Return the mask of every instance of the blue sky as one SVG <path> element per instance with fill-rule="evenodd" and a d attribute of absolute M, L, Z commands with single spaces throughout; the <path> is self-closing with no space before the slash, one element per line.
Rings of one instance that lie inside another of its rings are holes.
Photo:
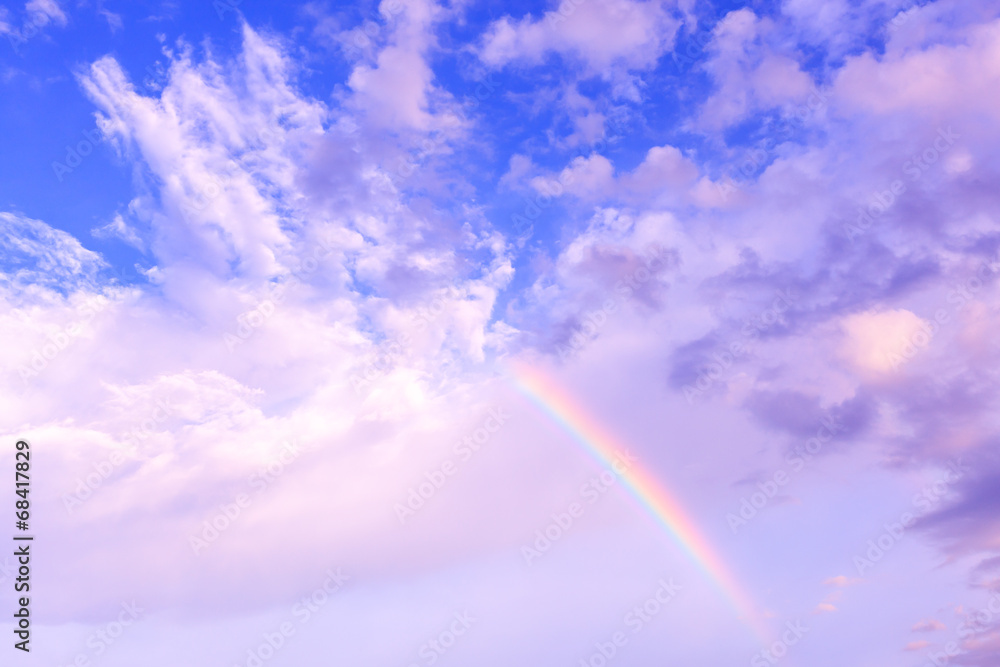
<path fill-rule="evenodd" d="M 3 65 L 6 93 L 2 125 L 5 153 L 21 157 L 4 161 L 0 194 L 8 209 L 36 212 L 51 224 L 86 239 L 86 246 L 99 251 L 129 277 L 135 255 L 114 240 L 94 238 L 89 232 L 126 207 L 132 195 L 132 170 L 107 146 L 92 142 L 95 110 L 76 79 L 89 62 L 111 54 L 144 93 L 155 92 L 166 80 L 164 49 L 186 42 L 197 60 L 204 59 L 208 47 L 218 61 L 231 60 L 239 55 L 241 22 L 294 40 L 302 58 L 295 82 L 303 94 L 329 102 L 345 84 L 351 70 L 340 47 L 318 33 L 317 11 L 346 30 L 369 28 L 376 40 L 385 36 L 375 4 L 261 6 L 253 3 L 205 3 L 198 4 L 130 3 L 120 7 L 86 3 L 63 22 L 55 20 L 31 32 L 34 14 L 25 8 L 9 8 L 6 20 L 28 32 L 21 38 L 9 34 Z M 676 53 L 665 56 L 643 77 L 643 84 L 658 92 L 637 101 L 614 96 L 613 84 L 594 72 L 582 71 L 575 59 L 552 53 L 540 62 L 485 73 L 473 54 L 463 45 L 475 40 L 492 21 L 509 14 L 517 18 L 545 12 L 545 3 L 520 3 L 516 9 L 501 3 L 483 3 L 467 9 L 460 25 L 440 26 L 436 35 L 444 47 L 430 59 L 437 84 L 460 100 L 480 102 L 475 112 L 477 131 L 489 138 L 490 150 L 470 152 L 468 181 L 493 224 L 508 228 L 512 214 L 523 213 L 524 198 L 496 190 L 495 185 L 513 154 L 530 152 L 537 163 L 554 169 L 575 155 L 588 155 L 595 141 L 552 142 L 550 137 L 565 139 L 574 133 L 570 117 L 556 108 L 544 106 L 529 111 L 528 98 L 541 87 L 552 89 L 567 75 L 577 81 L 577 92 L 612 120 L 604 151 L 620 169 L 632 169 L 641 162 L 649 146 L 668 143 L 694 152 L 719 171 L 727 151 L 761 140 L 761 126 L 770 115 L 748 119 L 725 133 L 725 145 L 682 127 L 684 121 L 711 92 L 711 83 L 696 65 L 704 56 L 704 34 L 739 2 L 691 8 L 700 23 L 679 28 Z M 562 239 L 554 230 L 571 221 L 559 205 L 545 215 L 552 223 L 537 225 L 535 241 L 547 252 Z M 64 164 L 81 141 L 95 151 L 68 173 L 60 173 L 55 163 Z M 772 3 L 755 3 L 754 9 L 764 17 L 778 10 Z M 822 78 L 823 64 L 806 63 L 805 71 Z"/>

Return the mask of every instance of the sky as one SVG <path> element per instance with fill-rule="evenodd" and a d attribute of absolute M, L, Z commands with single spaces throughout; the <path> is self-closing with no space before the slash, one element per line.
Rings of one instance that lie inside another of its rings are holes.
<path fill-rule="evenodd" d="M 735 2 L 668 0 L 253 2 L 246 0 L 21 0 L 0 5 L 0 460 L 9 525 L 0 557 L 2 663 L 51 667 L 572 666 L 841 667 L 1000 666 L 1000 348 L 990 334 L 1000 322 L 1000 6 L 986 0 L 798 0 Z M 15 527 L 17 451 L 28 451 L 28 529 Z M 17 536 L 31 535 L 28 605 L 17 591 Z M 30 652 L 18 650 L 14 613 L 30 610 Z"/>

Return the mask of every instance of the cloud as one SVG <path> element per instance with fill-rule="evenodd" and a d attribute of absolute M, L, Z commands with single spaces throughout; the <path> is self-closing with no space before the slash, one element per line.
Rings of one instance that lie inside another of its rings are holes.
<path fill-rule="evenodd" d="M 34 22 L 41 27 L 51 21 L 61 25 L 65 25 L 67 21 L 67 17 L 56 0 L 29 0 L 25 6 L 26 12 L 34 17 Z"/>
<path fill-rule="evenodd" d="M 908 43 L 904 35 L 895 36 L 888 42 L 885 57 L 878 61 L 868 52 L 851 58 L 837 74 L 832 91 L 832 99 L 847 112 L 865 112 L 878 115 L 903 114 L 934 120 L 950 120 L 953 124 L 971 108 L 981 109 L 987 117 L 996 118 L 996 98 L 990 93 L 982 92 L 996 90 L 995 83 L 1000 76 L 1000 69 L 994 56 L 1000 39 L 1000 18 L 967 26 L 961 44 L 943 43 L 918 44 Z M 911 29 L 920 30 L 922 21 L 915 21 Z"/>
<path fill-rule="evenodd" d="M 843 5 L 785 2 L 784 18 L 737 10 L 715 27 L 705 70 L 713 87 L 701 105 L 702 79 L 681 91 L 701 115 L 689 126 L 656 126 L 659 110 L 645 105 L 676 26 L 668 5 L 647 2 L 583 2 L 563 18 L 509 17 L 469 28 L 479 62 L 469 65 L 450 28 L 471 17 L 460 8 L 413 0 L 370 18 L 378 27 L 366 48 L 349 55 L 343 82 L 329 97 L 304 93 L 300 43 L 241 24 L 241 48 L 229 59 L 181 43 L 169 54 L 163 89 L 143 93 L 113 55 L 97 59 L 79 75 L 105 138 L 136 177 L 133 204 L 92 233 L 121 239 L 143 253 L 144 279 L 126 288 L 106 274 L 106 260 L 70 235 L 20 214 L 4 213 L 0 325 L 5 434 L 47 443 L 37 500 L 58 540 L 39 565 L 55 575 L 41 583 L 44 620 L 97 620 L 100 609 L 142 589 L 152 610 L 192 607 L 209 616 L 263 610 L 312 585 L 308 574 L 336 560 L 374 585 L 504 560 L 550 521 L 594 474 L 586 457 L 512 389 L 505 358 L 526 359 L 568 389 L 593 418 L 637 451 L 649 475 L 668 486 L 754 588 L 783 566 L 765 546 L 818 526 L 838 539 L 872 539 L 844 506 L 879 516 L 906 503 L 911 483 L 960 454 L 972 467 L 921 520 L 917 536 L 970 569 L 975 587 L 995 586 L 998 467 L 995 455 L 997 289 L 990 265 L 1000 245 L 995 227 L 997 134 L 991 95 L 969 93 L 993 83 L 991 18 L 976 27 L 923 9 L 890 38 L 884 54 L 817 55 L 822 72 L 797 60 L 795 43 L 824 43 L 822 34 L 788 35 L 788 26 L 856 20 Z M 544 120 L 513 129 L 502 119 L 468 116 L 449 93 L 452 56 L 462 68 L 546 65 L 558 82 L 531 101 L 565 122 L 566 140 L 548 135 Z M 841 423 L 839 454 L 814 465 L 790 502 L 730 543 L 719 518 L 747 481 L 786 465 L 782 440 L 812 438 L 827 416 Z M 621 497 L 610 493 L 549 562 L 570 588 L 604 553 L 590 546 L 657 541 Z M 503 197 L 528 190 L 560 199 L 520 249 L 503 233 Z M 511 419 L 403 524 L 396 508 L 452 462 L 498 408 Z M 603 133 L 622 82 L 634 84 L 636 132 L 611 148 L 566 155 Z M 812 77 L 822 75 L 829 103 L 788 137 L 769 138 L 767 117 L 808 102 Z M 190 542 L 242 494 L 253 494 L 250 508 L 201 553 Z M 844 228 L 897 178 L 907 185 L 861 235 L 848 237 Z M 951 120 L 961 139 L 912 177 L 908 171 Z M 861 580 L 836 576 L 824 600 L 789 603 L 819 613 L 846 609 L 836 595 Z M 760 141 L 741 154 L 726 129 L 761 120 Z M 293 440 L 302 450 L 262 491 L 256 483 Z M 692 402 L 683 393 L 715 362 L 725 370 Z M 938 569 L 927 575 L 950 596 L 965 569 Z M 890 554 L 916 571 L 939 552 L 917 549 Z M 839 482 L 860 470 L 873 477 L 862 498 Z M 714 618 L 711 596 L 696 596 L 687 618 Z M 951 316 L 925 345 L 917 339 L 940 308 Z M 912 362 L 895 369 L 891 356 L 910 342 L 921 347 Z M 606 74 L 612 90 L 594 94 L 580 78 Z M 497 661 L 549 664 L 560 658 L 498 655 Z M 884 578 L 868 581 L 884 599 L 899 599 Z M 958 26 L 959 38 L 943 40 L 934 22 Z M 805 585 L 796 567 L 787 567 L 789 588 Z M 657 545 L 647 560 L 666 567 Z M 937 84 L 953 97 L 924 94 Z M 340 20 L 324 27 L 343 38 Z"/>
<path fill-rule="evenodd" d="M 100 15 L 104 17 L 107 22 L 110 29 L 113 33 L 124 28 L 124 24 L 121 15 L 104 9 L 99 10 Z"/>
<path fill-rule="evenodd" d="M 776 391 L 757 390 L 750 393 L 745 405 L 754 417 L 767 427 L 785 431 L 790 435 L 802 439 L 815 436 L 818 430 L 825 425 L 832 431 L 835 438 L 848 438 L 858 436 L 872 423 L 875 412 L 871 397 L 860 394 L 833 405 L 821 406 L 817 398 L 790 390 Z"/>
<path fill-rule="evenodd" d="M 966 554 L 980 552 L 995 553 L 1000 552 L 1000 521 L 996 518 L 1000 503 L 1000 492 L 997 485 L 1000 480 L 1000 463 L 996 454 L 993 438 L 988 438 L 981 449 L 975 452 L 971 461 L 967 456 L 964 465 L 969 468 L 950 486 L 948 494 L 942 500 L 942 504 L 920 519 L 917 525 L 920 529 L 926 530 L 943 542 L 953 554 Z"/>
<path fill-rule="evenodd" d="M 427 61 L 430 49 L 436 44 L 431 27 L 442 18 L 443 10 L 437 3 L 424 0 L 412 0 L 404 3 L 387 3 L 382 10 L 389 29 L 385 31 L 385 43 L 375 52 L 371 63 L 363 61 L 354 66 L 347 83 L 354 93 L 352 103 L 374 123 L 381 127 L 391 127 L 397 130 L 441 130 L 447 128 L 443 123 L 458 124 L 455 116 L 440 117 L 432 113 L 431 107 L 436 103 L 447 104 L 450 98 L 443 90 L 434 85 L 434 75 Z"/>
<path fill-rule="evenodd" d="M 859 313 L 845 318 L 842 325 L 846 336 L 843 350 L 845 357 L 862 372 L 879 373 L 889 373 L 897 368 L 907 345 L 913 346 L 915 337 L 925 336 L 929 324 L 905 308 L 880 312 Z"/>
<path fill-rule="evenodd" d="M 931 619 L 929 620 L 921 621 L 915 624 L 912 628 L 912 632 L 932 632 L 946 629 L 946 625 L 935 619 Z"/>
<path fill-rule="evenodd" d="M 713 37 L 707 48 L 709 55 L 703 66 L 715 82 L 716 88 L 702 105 L 695 126 L 710 130 L 720 130 L 742 121 L 755 112 L 796 104 L 801 106 L 814 93 L 812 81 L 792 56 L 775 52 L 769 40 L 776 33 L 773 21 L 758 18 L 751 9 L 743 8 L 729 13 L 719 21 L 713 30 Z M 824 100 L 819 96 L 819 105 Z"/>
<path fill-rule="evenodd" d="M 501 67 L 512 62 L 541 63 L 547 55 L 555 53 L 582 63 L 590 73 L 599 73 L 612 68 L 645 69 L 652 67 L 661 56 L 671 48 L 679 22 L 670 15 L 665 4 L 659 1 L 615 0 L 596 2 L 589 0 L 565 0 L 538 19 L 529 15 L 517 20 L 506 16 L 492 23 L 483 36 L 479 56 L 488 66 Z M 614 31 L 607 31 L 607 25 L 615 25 Z"/>
<path fill-rule="evenodd" d="M 95 237 L 102 238 L 117 237 L 126 243 L 141 251 L 144 250 L 144 244 L 134 228 L 130 227 L 124 220 L 120 214 L 116 214 L 113 220 L 105 226 L 95 228 L 90 231 Z"/>
<path fill-rule="evenodd" d="M 494 319 L 494 304 L 513 274 L 506 240 L 481 219 L 434 217 L 398 184 L 432 175 L 400 173 L 383 165 L 384 155 L 404 155 L 425 132 L 395 141 L 380 130 L 388 117 L 368 112 L 379 105 L 363 92 L 337 111 L 298 92 L 294 67 L 282 42 L 243 25 L 243 48 L 233 60 L 198 59 L 182 44 L 172 58 L 164 86 L 153 97 L 139 92 L 115 58 L 101 57 L 79 76 L 82 88 L 99 110 L 98 127 L 137 175 L 137 193 L 128 213 L 93 231 L 98 237 L 117 236 L 145 253 L 146 280 L 126 289 L 105 273 L 106 261 L 66 233 L 24 216 L 2 213 L 4 255 L 1 329 L 6 368 L 0 391 L 12 409 L 3 431 L 50 444 L 60 460 L 38 491 L 47 498 L 63 546 L 77 554 L 80 570 L 66 570 L 41 618 L 82 619 L 103 601 L 121 598 L 141 585 L 151 608 L 163 609 L 187 599 L 215 600 L 213 610 L 269 604 L 294 581 L 258 589 L 245 586 L 249 571 L 281 555 L 264 552 L 250 569 L 231 569 L 231 558 L 282 524 L 290 513 L 301 517 L 298 529 L 311 534 L 316 563 L 337 550 L 354 570 L 398 571 L 424 567 L 494 542 L 518 540 L 522 521 L 516 515 L 546 490 L 542 483 L 496 520 L 497 534 L 469 539 L 447 527 L 477 520 L 483 488 L 505 489 L 504 475 L 481 471 L 454 485 L 461 502 L 427 511 L 420 521 L 444 537 L 426 543 L 420 532 L 402 533 L 393 507 L 456 447 L 505 398 L 477 368 L 511 336 L 512 327 Z M 302 442 L 301 463 L 254 501 L 254 514 L 199 559 L 188 544 L 206 520 L 240 493 L 255 493 L 248 478 L 266 467 L 289 441 Z M 118 583 L 79 577 L 103 557 L 93 536 L 122 547 L 107 565 Z M 173 563 L 190 577 L 184 586 L 172 577 L 152 587 L 139 563 Z M 322 534 L 312 530 L 318 506 L 354 518 Z M 370 555 L 396 552 L 395 540 L 409 544 L 407 560 Z M 501 456 L 503 469 L 515 467 L 521 441 Z M 150 520 L 163 527 L 156 537 L 142 536 Z M 380 137 L 382 150 L 362 151 L 370 137 Z M 447 122 L 431 109 L 427 128 Z M 152 417 L 159 405 L 170 406 L 167 418 Z M 328 489 L 320 505 L 310 489 Z M 113 537 L 98 526 L 118 525 Z"/>
<path fill-rule="evenodd" d="M 65 232 L 53 228 L 41 221 L 6 212 L 0 212 L 0 246 L 3 250 L 3 280 L 8 285 L 16 285 L 26 292 L 31 285 L 73 289 L 72 286 L 91 285 L 95 282 L 99 269 L 107 265 L 98 254 L 83 247 L 76 238 Z"/>
<path fill-rule="evenodd" d="M 557 174 L 543 173 L 531 178 L 530 182 L 537 192 L 547 194 L 570 195 L 584 202 L 608 204 L 623 203 L 645 208 L 678 207 L 701 199 L 701 189 L 705 187 L 707 179 L 699 180 L 699 168 L 675 146 L 665 145 L 649 148 L 642 161 L 631 171 L 617 174 L 614 164 L 606 157 L 598 153 L 576 157 Z M 525 174 L 528 170 L 527 165 L 519 164 Z"/>
<path fill-rule="evenodd" d="M 904 646 L 903 650 L 908 652 L 919 651 L 924 649 L 931 645 L 929 641 L 923 640 L 912 641 L 908 643 Z"/>

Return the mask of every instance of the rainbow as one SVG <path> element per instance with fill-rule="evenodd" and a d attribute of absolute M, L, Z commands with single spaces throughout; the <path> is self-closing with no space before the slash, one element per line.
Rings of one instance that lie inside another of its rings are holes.
<path fill-rule="evenodd" d="M 623 484 L 629 493 L 668 533 L 702 570 L 765 644 L 770 644 L 769 631 L 758 619 L 756 608 L 717 553 L 700 532 L 679 502 L 659 482 L 652 474 L 634 464 L 620 476 Z M 522 362 L 509 363 L 515 387 L 528 399 L 562 428 L 603 467 L 608 467 L 626 449 L 596 423 L 554 382 L 541 371 Z"/>

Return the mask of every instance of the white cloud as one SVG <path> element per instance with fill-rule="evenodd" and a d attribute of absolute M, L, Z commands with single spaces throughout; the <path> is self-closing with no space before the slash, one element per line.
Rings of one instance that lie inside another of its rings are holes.
<path fill-rule="evenodd" d="M 41 221 L 6 212 L 0 212 L 0 247 L 3 251 L 4 281 L 24 286 L 34 285 L 54 287 L 93 284 L 99 270 L 106 265 L 98 254 L 86 249 L 70 234 L 53 228 Z"/>
<path fill-rule="evenodd" d="M 113 33 L 124 28 L 124 24 L 121 15 L 104 9 L 99 10 L 100 15 L 104 17 Z"/>
<path fill-rule="evenodd" d="M 25 6 L 25 10 L 34 17 L 35 23 L 40 26 L 46 25 L 50 20 L 60 25 L 65 25 L 67 21 L 67 17 L 56 0 L 29 0 Z"/>
<path fill-rule="evenodd" d="M 306 572 L 332 555 L 371 576 L 426 568 L 500 549 L 513 554 L 592 473 L 507 386 L 497 356 L 527 354 L 636 446 L 702 516 L 724 517 L 729 483 L 763 464 L 783 466 L 774 436 L 753 426 L 737 408 L 755 390 L 787 390 L 830 399 L 860 396 L 886 368 L 881 352 L 919 330 L 918 306 L 893 304 L 896 293 L 935 273 L 917 261 L 925 258 L 918 205 L 907 209 L 907 227 L 883 218 L 869 257 L 828 233 L 854 192 L 866 194 L 894 170 L 898 146 L 871 141 L 892 132 L 861 132 L 851 119 L 862 114 L 880 130 L 892 130 L 923 91 L 889 87 L 897 99 L 873 100 L 863 84 L 893 72 L 898 61 L 854 62 L 829 143 L 776 151 L 774 162 L 723 209 L 696 155 L 659 141 L 628 171 L 596 152 L 544 173 L 526 154 L 513 157 L 504 184 L 528 183 L 542 190 L 564 174 L 571 220 L 551 254 L 537 253 L 529 286 L 512 295 L 500 320 L 494 310 L 514 273 L 508 244 L 470 204 L 454 215 L 434 197 L 454 184 L 434 160 L 464 136 L 459 129 L 434 144 L 410 176 L 395 170 L 395 161 L 457 118 L 426 70 L 436 9 L 414 1 L 333 106 L 296 91 L 294 62 L 281 42 L 244 27 L 244 51 L 238 60 L 197 62 L 182 48 L 160 93 L 141 96 L 112 57 L 100 59 L 83 75 L 83 86 L 100 111 L 100 126 L 140 176 L 138 205 L 97 233 L 148 240 L 150 284 L 118 291 L 99 281 L 102 259 L 68 235 L 10 213 L 0 218 L 11 230 L 3 242 L 30 273 L 7 270 L 0 296 L 0 356 L 11 373 L 0 380 L 4 434 L 33 437 L 57 454 L 36 491 L 59 547 L 75 554 L 43 593 L 62 617 L 78 619 L 97 602 L 115 602 L 141 588 L 156 610 L 199 595 L 242 612 L 274 602 L 277 590 L 308 586 Z M 589 2 L 556 25 L 529 19 L 494 23 L 493 63 L 517 61 L 509 43 L 523 45 L 527 62 L 542 62 L 549 52 L 572 54 L 588 67 L 648 67 L 665 42 L 663 34 L 628 51 L 613 34 L 583 54 L 585 37 L 614 6 Z M 779 105 L 803 93 L 797 64 L 752 48 L 761 22 L 744 12 L 719 32 L 720 56 L 712 65 L 722 82 L 748 78 L 745 106 L 720 109 L 712 121 L 722 127 L 761 105 Z M 758 314 L 787 282 L 802 298 L 745 358 L 735 362 L 719 393 L 692 407 L 667 381 L 675 370 L 674 353 L 693 344 L 741 341 L 740 318 Z M 450 456 L 491 407 L 507 401 L 513 415 L 480 468 L 470 468 L 420 513 L 420 529 L 402 531 L 392 507 Z M 203 558 L 191 555 L 187 539 L 291 438 L 309 450 Z M 988 129 L 955 158 L 939 191 L 963 218 L 992 230 L 988 207 L 967 213 L 960 186 L 966 172 L 987 178 L 992 135 Z M 129 458 L 70 519 L 60 499 L 117 450 Z M 589 315 L 597 334 L 571 360 L 545 358 Z M 28 382 L 15 373 L 37 350 L 52 349 L 74 323 L 79 332 Z M 246 587 L 249 576 L 289 560 L 286 544 L 302 544 L 279 587 Z M 172 410 L 131 449 L 125 441 L 162 399 Z M 574 129 L 584 139 L 597 134 L 602 112 L 582 104 Z M 939 102 L 941 111 L 983 113 L 990 96 Z M 840 527 L 821 522 L 824 531 L 868 540 L 867 528 L 846 515 Z M 586 531 L 617 523 L 632 510 L 609 505 Z M 654 243 L 668 252 L 662 267 L 642 274 Z M 749 578 L 778 566 L 769 558 L 741 563 Z M 934 242 L 951 231 L 952 216 L 933 214 Z M 661 6 L 631 2 L 626 27 Z M 98 295 L 109 303 L 80 326 L 88 301 Z M 994 328 L 983 308 L 965 311 L 981 323 L 985 341 Z M 886 492 L 885 503 L 898 503 L 897 488 L 867 483 Z M 824 508 L 846 498 L 820 488 Z M 377 87 L 397 82 L 400 98 L 385 97 Z M 175 573 L 166 580 L 150 581 L 150 569 Z M 111 569 L 114 578 L 86 576 Z"/>
<path fill-rule="evenodd" d="M 484 63 L 494 66 L 502 66 L 515 60 L 538 64 L 550 53 L 559 53 L 584 63 L 591 72 L 602 73 L 612 68 L 643 69 L 652 67 L 660 57 L 671 48 L 679 22 L 671 16 L 665 3 L 659 1 L 613 0 L 599 2 L 592 0 L 563 0 L 559 5 L 539 18 L 527 16 L 517 21 L 508 16 L 494 22 L 485 34 L 479 54 Z"/>
<path fill-rule="evenodd" d="M 776 28 L 769 19 L 760 19 L 747 7 L 729 13 L 714 27 L 712 40 L 707 48 L 709 56 L 703 66 L 715 81 L 716 89 L 705 102 L 694 125 L 700 128 L 717 131 L 737 123 L 757 111 L 780 107 L 805 100 L 811 92 L 812 81 L 791 56 L 775 52 L 770 43 Z"/>
<path fill-rule="evenodd" d="M 106 225 L 92 229 L 91 232 L 94 236 L 101 238 L 117 237 L 126 243 L 141 251 L 145 249 L 144 244 L 134 228 L 128 225 L 120 214 L 116 214 L 112 221 Z"/>
<path fill-rule="evenodd" d="M 611 161 L 599 153 L 574 158 L 559 174 L 541 174 L 531 177 L 530 182 L 539 193 L 566 193 L 587 202 L 625 202 L 643 208 L 669 207 L 693 201 L 701 202 L 705 196 L 703 191 L 719 191 L 718 186 L 705 180 L 698 182 L 699 168 L 675 146 L 665 145 L 650 147 L 641 163 L 629 172 L 617 173 Z M 529 168 L 518 161 L 517 167 L 526 173 Z M 515 165 L 512 160 L 512 171 Z"/>
<path fill-rule="evenodd" d="M 361 154 L 366 137 L 379 136 L 386 154 L 406 152 L 412 137 L 393 142 L 370 112 L 379 103 L 362 94 L 336 112 L 294 89 L 294 66 L 280 44 L 244 27 L 244 52 L 233 62 L 197 62 L 181 48 L 157 96 L 141 95 L 114 58 L 100 58 L 81 76 L 81 85 L 99 109 L 99 127 L 141 177 L 128 225 L 122 215 L 94 233 L 112 234 L 147 250 L 150 282 L 125 290 L 100 281 L 103 260 L 69 235 L 19 215 L 0 214 L 10 290 L 0 290 L 0 346 L 9 373 L 0 378 L 0 396 L 11 409 L 0 430 L 48 443 L 61 460 L 39 492 L 57 519 L 55 531 L 68 544 L 112 516 L 121 527 L 120 542 L 138 550 L 112 559 L 121 583 L 98 591 L 86 583 L 62 597 L 59 613 L 71 618 L 103 596 L 120 597 L 146 577 L 136 557 L 158 566 L 167 560 L 192 575 L 190 592 L 205 588 L 187 538 L 288 440 L 297 439 L 313 449 L 307 460 L 261 507 L 247 527 L 256 544 L 293 514 L 318 553 L 343 552 L 346 562 L 364 563 L 385 550 L 399 529 L 392 506 L 469 431 L 496 405 L 496 394 L 475 368 L 510 337 L 509 328 L 492 321 L 495 301 L 514 275 L 506 241 L 480 219 L 429 219 L 397 185 L 403 178 L 381 165 L 384 153 Z M 70 518 L 62 501 L 101 462 L 120 449 L 129 457 Z M 170 418 L 158 422 L 135 449 L 124 442 L 160 399 L 171 406 Z M 307 527 L 325 523 L 309 506 L 353 518 L 320 534 Z M 207 559 L 242 550 L 244 537 L 233 533 Z M 58 351 L 24 379 L 16 371 L 48 348 Z M 450 558 L 447 543 L 415 545 L 431 558 Z M 92 567 L 100 557 L 96 549 L 76 548 L 81 567 Z M 33 290 L 33 307 L 18 309 L 15 289 Z M 152 514 L 159 518 L 156 538 L 137 537 Z M 169 584 L 150 592 L 160 606 L 172 595 Z M 87 299 L 108 294 L 98 313 L 86 311 Z M 446 116 L 430 115 L 427 126 L 442 124 Z M 447 523 L 450 510 L 428 521 Z M 512 506 L 508 526 L 521 522 Z M 502 483 L 487 477 L 478 487 Z M 205 489 L 197 498 L 183 490 Z"/>

